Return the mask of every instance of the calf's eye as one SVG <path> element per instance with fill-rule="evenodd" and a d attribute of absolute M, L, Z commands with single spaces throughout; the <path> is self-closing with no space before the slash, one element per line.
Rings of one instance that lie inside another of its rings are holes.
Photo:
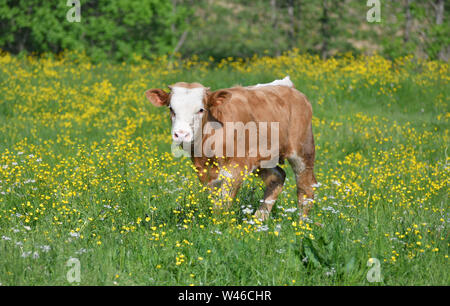
<path fill-rule="evenodd" d="M 198 113 L 200 114 L 204 112 L 205 110 L 203 108 L 199 110 Z"/>

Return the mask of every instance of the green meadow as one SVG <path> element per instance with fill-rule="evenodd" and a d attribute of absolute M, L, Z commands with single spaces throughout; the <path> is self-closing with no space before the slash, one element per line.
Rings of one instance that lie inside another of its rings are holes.
<path fill-rule="evenodd" d="M 340 56 L 323 60 L 315 56 L 300 54 L 295 50 L 278 57 L 230 58 L 219 62 L 163 57 L 120 64 L 93 63 L 83 55 L 70 53 L 62 56 L 18 57 L 3 53 L 0 59 L 0 285 L 348 285 L 449 285 L 449 213 L 448 192 L 449 170 L 449 68 L 446 62 L 420 60 L 410 56 L 389 60 L 380 56 Z M 282 165 L 288 175 L 284 188 L 268 221 L 261 223 L 252 216 L 263 194 L 262 181 L 255 175 L 249 175 L 230 210 L 214 214 L 208 190 L 200 184 L 188 158 L 176 158 L 171 152 L 170 122 L 168 109 L 153 107 L 144 96 L 145 90 L 157 87 L 164 88 L 178 81 L 199 82 L 213 90 L 235 86 L 269 82 L 290 75 L 297 89 L 309 96 L 314 112 L 313 125 L 316 147 L 315 175 L 320 185 L 315 191 L 315 203 L 308 220 L 299 221 L 294 177 L 288 164 Z"/>

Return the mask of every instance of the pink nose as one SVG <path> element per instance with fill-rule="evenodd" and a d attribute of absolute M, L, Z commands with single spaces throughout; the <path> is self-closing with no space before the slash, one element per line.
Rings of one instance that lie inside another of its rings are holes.
<path fill-rule="evenodd" d="M 178 130 L 174 132 L 173 135 L 174 140 L 181 141 L 190 140 L 190 133 L 182 130 Z"/>

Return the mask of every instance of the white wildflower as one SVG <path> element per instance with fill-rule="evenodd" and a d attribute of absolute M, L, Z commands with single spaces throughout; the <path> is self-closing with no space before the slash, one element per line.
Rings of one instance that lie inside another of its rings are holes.
<path fill-rule="evenodd" d="M 39 248 L 41 248 L 43 252 L 47 252 L 50 251 L 51 247 L 47 245 L 44 245 Z"/>
<path fill-rule="evenodd" d="M 80 237 L 80 234 L 75 232 L 70 232 L 70 236 L 72 237 L 76 237 L 76 238 Z"/>
<path fill-rule="evenodd" d="M 327 276 L 331 276 L 336 273 L 336 271 L 334 267 L 332 267 L 330 271 L 325 272 L 326 277 Z"/>
<path fill-rule="evenodd" d="M 30 256 L 32 252 L 30 251 L 26 252 L 23 252 L 21 256 L 21 257 L 25 258 L 29 256 L 29 254 Z"/>
<path fill-rule="evenodd" d="M 79 255 L 87 252 L 87 249 L 83 248 L 79 249 L 81 250 L 76 251 L 76 254 L 80 254 Z"/>
<path fill-rule="evenodd" d="M 267 231 L 268 230 L 268 226 L 267 225 L 263 225 L 259 227 L 258 227 L 257 231 Z"/>
<path fill-rule="evenodd" d="M 252 214 L 253 210 L 249 208 L 246 208 L 242 210 L 244 214 Z"/>

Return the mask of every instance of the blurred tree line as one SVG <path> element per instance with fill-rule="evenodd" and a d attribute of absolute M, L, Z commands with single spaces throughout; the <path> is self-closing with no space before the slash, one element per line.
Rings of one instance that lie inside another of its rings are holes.
<path fill-rule="evenodd" d="M 412 54 L 425 58 L 448 60 L 450 53 L 450 26 L 448 18 L 449 4 L 444 0 L 389 0 L 369 1 L 380 3 L 381 21 L 369 23 L 366 18 L 367 12 L 374 5 L 368 6 L 366 0 L 146 0 L 55 0 L 51 1 L 29 0 L 0 0 L 0 49 L 14 53 L 33 52 L 40 53 L 47 52 L 58 53 L 64 50 L 83 50 L 95 60 L 131 60 L 136 56 L 149 57 L 153 55 L 180 53 L 184 56 L 196 55 L 202 58 L 250 57 L 256 54 L 280 55 L 284 51 L 296 48 L 301 52 L 317 54 L 324 58 L 349 51 L 355 54 L 376 52 L 392 58 L 403 55 Z M 69 22 L 66 17 L 76 2 L 80 2 L 81 22 Z"/>

